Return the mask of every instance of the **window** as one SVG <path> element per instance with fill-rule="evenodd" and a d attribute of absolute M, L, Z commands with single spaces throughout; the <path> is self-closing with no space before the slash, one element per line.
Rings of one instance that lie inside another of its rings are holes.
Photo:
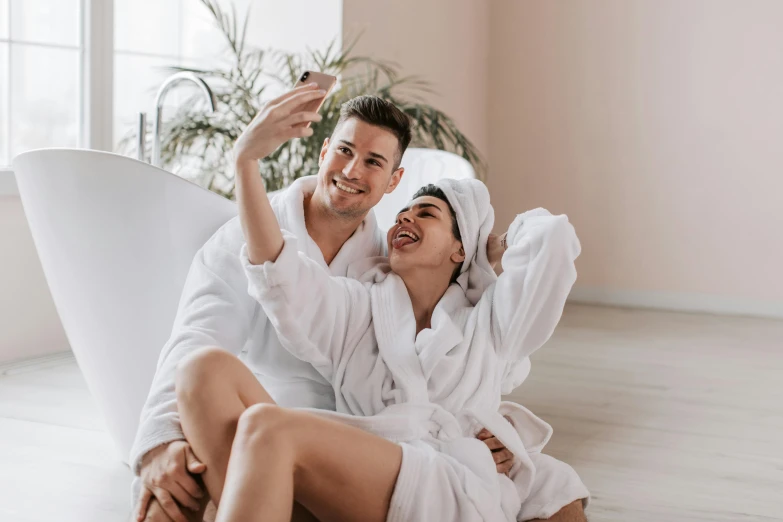
<path fill-rule="evenodd" d="M 16 154 L 32 148 L 51 146 L 75 147 L 81 144 L 83 106 L 82 93 L 83 51 L 82 0 L 0 0 L 0 91 L 0 165 L 7 165 Z"/>
<path fill-rule="evenodd" d="M 154 117 L 154 100 L 157 89 L 168 74 L 166 66 L 179 65 L 207 67 L 218 62 L 226 51 L 226 42 L 214 26 L 207 10 L 199 0 L 0 0 L 0 167 L 8 165 L 14 156 L 29 149 L 44 147 L 81 147 L 115 151 L 121 139 L 134 132 L 139 112 L 146 112 L 150 123 Z M 249 45 L 297 51 L 322 47 L 341 36 L 341 2 L 337 0 L 218 0 L 221 6 L 230 10 L 232 4 L 241 18 L 252 4 L 248 35 Z M 185 86 L 173 90 L 166 103 L 174 105 L 189 96 Z"/>
<path fill-rule="evenodd" d="M 193 0 L 114 0 L 114 7 L 114 117 L 113 132 L 115 149 L 124 136 L 135 131 L 139 112 L 147 112 L 148 121 L 152 123 L 154 116 L 154 100 L 158 87 L 171 72 L 165 69 L 170 66 L 208 66 L 219 60 L 226 46 L 219 32 L 212 24 L 207 11 L 200 2 Z M 183 84 L 167 98 L 167 103 L 174 105 L 186 95 L 189 84 Z M 247 0 L 233 2 L 238 14 L 243 15 L 248 5 Z"/>

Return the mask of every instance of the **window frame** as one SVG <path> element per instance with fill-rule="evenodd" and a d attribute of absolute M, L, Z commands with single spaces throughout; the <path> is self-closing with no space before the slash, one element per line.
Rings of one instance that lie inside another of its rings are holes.
<path fill-rule="evenodd" d="M 82 35 L 83 43 L 82 66 L 83 75 L 82 92 L 82 124 L 81 147 L 108 152 L 113 151 L 113 89 L 114 67 L 114 0 L 82 0 Z"/>
<path fill-rule="evenodd" d="M 11 116 L 12 98 L 10 74 L 13 67 L 13 54 L 12 49 L 14 45 L 36 46 L 61 49 L 78 50 L 80 71 L 78 88 L 80 109 L 78 115 L 78 136 L 77 147 L 111 152 L 113 148 L 113 130 L 114 22 L 113 18 L 114 6 L 113 0 L 80 0 L 79 39 L 78 46 L 71 45 L 42 43 L 13 38 L 10 33 L 6 38 L 0 38 L 0 42 L 7 45 L 6 71 L 2 71 L 8 90 L 4 108 L 7 114 L 6 129 L 6 142 L 2 144 L 8 164 L 0 164 L 0 170 L 10 169 L 11 138 L 13 130 L 13 124 Z M 9 2 L 7 11 L 10 31 L 11 10 L 14 6 Z"/>

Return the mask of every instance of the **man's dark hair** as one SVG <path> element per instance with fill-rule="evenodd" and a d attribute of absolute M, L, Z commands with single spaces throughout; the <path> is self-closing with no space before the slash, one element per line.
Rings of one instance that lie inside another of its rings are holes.
<path fill-rule="evenodd" d="M 419 189 L 410 199 L 414 200 L 420 197 L 426 196 L 438 198 L 446 203 L 450 213 L 452 224 L 452 231 L 453 235 L 458 241 L 462 242 L 462 240 L 455 211 L 449 202 L 444 192 L 440 188 L 433 184 L 428 184 Z M 456 267 L 452 277 L 451 282 L 454 283 L 461 272 L 462 264 L 460 264 Z"/>
<path fill-rule="evenodd" d="M 364 95 L 353 98 L 342 105 L 339 118 L 335 128 L 339 127 L 342 123 L 351 118 L 356 118 L 366 123 L 383 128 L 391 132 L 398 140 L 398 152 L 394 160 L 394 171 L 398 168 L 402 157 L 411 140 L 411 119 L 394 104 L 379 97 L 370 95 Z"/>

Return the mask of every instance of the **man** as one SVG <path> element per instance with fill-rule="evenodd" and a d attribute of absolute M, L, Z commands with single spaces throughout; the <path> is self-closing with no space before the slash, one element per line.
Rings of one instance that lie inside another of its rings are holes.
<path fill-rule="evenodd" d="M 197 253 L 188 276 L 170 341 L 164 346 L 131 455 L 132 470 L 140 476 L 134 481 L 135 514 L 139 520 L 187 522 L 186 516 L 199 509 L 204 490 L 195 477 L 205 470 L 185 441 L 178 418 L 174 380 L 177 362 L 200 347 L 219 346 L 241 357 L 279 405 L 334 409 L 334 391 L 313 367 L 293 357 L 281 345 L 258 303 L 247 294 L 247 281 L 238 256 L 244 240 L 238 218 L 227 222 Z M 320 155 L 318 176 L 300 179 L 273 199 L 272 206 L 281 226 L 299 238 L 299 251 L 322 264 L 331 274 L 345 276 L 349 265 L 356 260 L 385 254 L 385 236 L 378 230 L 372 210 L 386 192 L 394 191 L 405 171 L 399 164 L 411 138 L 410 119 L 396 107 L 376 97 L 362 96 L 345 103 L 331 138 L 325 140 Z M 253 143 L 281 143 L 292 138 L 310 136 L 313 130 L 300 124 L 320 121 L 320 115 L 301 112 L 301 105 L 324 96 L 313 83 L 294 90 L 269 103 L 251 125 L 256 135 Z M 489 434 L 484 434 L 485 442 L 493 451 L 499 472 L 509 471 L 512 456 Z M 244 133 L 236 148 L 253 146 Z M 503 250 L 489 245 L 490 252 L 498 255 Z M 269 140 L 257 140 L 259 134 L 269 133 Z M 266 157 L 271 151 L 258 151 L 257 157 Z"/>

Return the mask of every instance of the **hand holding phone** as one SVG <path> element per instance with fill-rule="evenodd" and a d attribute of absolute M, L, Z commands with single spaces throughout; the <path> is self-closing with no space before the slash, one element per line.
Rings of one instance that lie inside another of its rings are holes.
<path fill-rule="evenodd" d="M 283 143 L 290 139 L 308 137 L 313 134 L 313 129 L 309 128 L 309 123 L 321 121 L 322 117 L 317 113 L 303 109 L 316 104 L 325 97 L 326 93 L 313 83 L 308 83 L 294 89 L 267 103 L 254 118 L 238 139 L 234 146 L 235 162 L 242 163 L 260 160 L 272 153 Z"/>
<path fill-rule="evenodd" d="M 328 74 L 312 71 L 304 71 L 297 82 L 294 87 L 295 88 L 311 83 L 316 83 L 320 89 L 327 93 L 320 99 L 311 101 L 302 107 L 302 111 L 307 112 L 318 112 L 332 89 L 336 85 L 337 78 Z M 311 122 L 304 122 L 298 126 L 308 127 Z"/>

